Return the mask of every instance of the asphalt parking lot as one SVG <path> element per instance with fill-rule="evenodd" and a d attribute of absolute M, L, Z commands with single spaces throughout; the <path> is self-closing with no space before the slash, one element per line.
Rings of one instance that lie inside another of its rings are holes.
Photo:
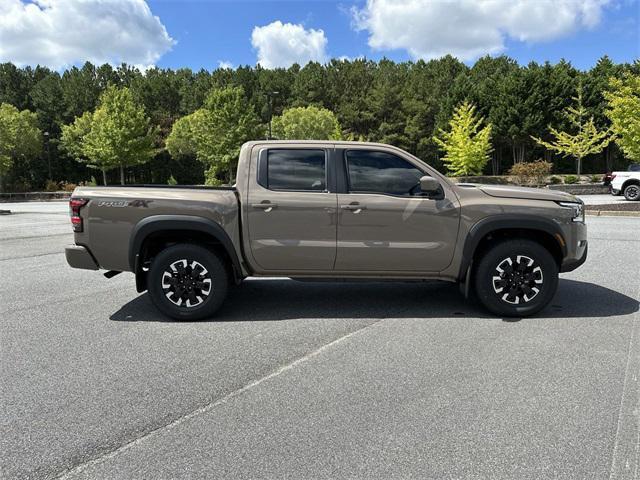
<path fill-rule="evenodd" d="M 473 303 L 465 302 L 455 286 L 443 283 L 302 283 L 286 280 L 248 280 L 232 292 L 216 321 L 185 323 L 169 321 L 154 310 L 145 294 L 136 294 L 131 273 L 107 280 L 99 273 L 68 268 L 62 248 L 72 241 L 65 203 L 10 204 L 14 214 L 0 217 L 0 267 L 5 280 L 0 284 L 1 477 L 6 478 L 386 478 L 637 478 L 639 470 L 640 396 L 640 218 L 610 217 L 588 218 L 590 257 L 582 268 L 561 276 L 559 290 L 551 305 L 537 317 L 513 321 L 491 317 Z"/>

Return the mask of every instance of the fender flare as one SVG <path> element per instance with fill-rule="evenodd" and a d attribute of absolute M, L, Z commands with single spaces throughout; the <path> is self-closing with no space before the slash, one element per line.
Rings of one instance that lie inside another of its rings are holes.
<path fill-rule="evenodd" d="M 473 225 L 469 231 L 465 240 L 462 254 L 462 258 L 459 273 L 459 280 L 466 280 L 467 273 L 470 269 L 475 252 L 481 240 L 488 234 L 494 231 L 506 229 L 520 229 L 540 231 L 548 234 L 556 240 L 560 249 L 563 259 L 567 254 L 566 241 L 559 225 L 553 220 L 537 216 L 524 214 L 524 215 L 500 214 L 488 216 L 482 219 Z"/>
<path fill-rule="evenodd" d="M 234 273 L 237 279 L 242 277 L 240 261 L 232 241 L 226 231 L 217 223 L 212 220 L 202 217 L 186 215 L 152 215 L 141 220 L 136 224 L 132 231 L 129 243 L 129 264 L 133 272 L 137 275 L 140 267 L 138 259 L 144 241 L 150 234 L 162 231 L 195 231 L 208 234 L 221 244 L 231 260 Z"/>

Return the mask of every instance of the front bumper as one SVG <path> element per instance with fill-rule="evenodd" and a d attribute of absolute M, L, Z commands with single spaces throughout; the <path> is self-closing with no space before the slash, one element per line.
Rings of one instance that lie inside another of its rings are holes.
<path fill-rule="evenodd" d="M 67 262 L 71 267 L 81 269 L 94 270 L 98 270 L 99 266 L 90 252 L 86 247 L 79 245 L 70 245 L 65 248 L 65 254 Z"/>
<path fill-rule="evenodd" d="M 583 250 L 581 254 L 578 258 L 568 258 L 564 260 L 561 266 L 560 273 L 569 272 L 574 270 L 581 266 L 586 261 L 588 252 L 588 244 L 587 240 L 583 240 L 583 245 L 578 247 Z"/>

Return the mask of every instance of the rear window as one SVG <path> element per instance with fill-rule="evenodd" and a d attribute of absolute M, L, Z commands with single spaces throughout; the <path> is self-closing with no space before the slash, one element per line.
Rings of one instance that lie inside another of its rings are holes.
<path fill-rule="evenodd" d="M 274 149 L 268 151 L 267 170 L 267 188 L 275 190 L 320 191 L 326 191 L 326 162 L 324 150 L 300 149 Z"/>

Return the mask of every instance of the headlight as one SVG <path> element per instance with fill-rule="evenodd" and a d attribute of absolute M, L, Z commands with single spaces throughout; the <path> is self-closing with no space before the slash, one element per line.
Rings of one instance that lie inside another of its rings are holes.
<path fill-rule="evenodd" d="M 562 207 L 568 208 L 572 209 L 572 222 L 583 222 L 583 224 L 585 220 L 584 213 L 584 203 L 566 202 L 557 202 Z"/>

